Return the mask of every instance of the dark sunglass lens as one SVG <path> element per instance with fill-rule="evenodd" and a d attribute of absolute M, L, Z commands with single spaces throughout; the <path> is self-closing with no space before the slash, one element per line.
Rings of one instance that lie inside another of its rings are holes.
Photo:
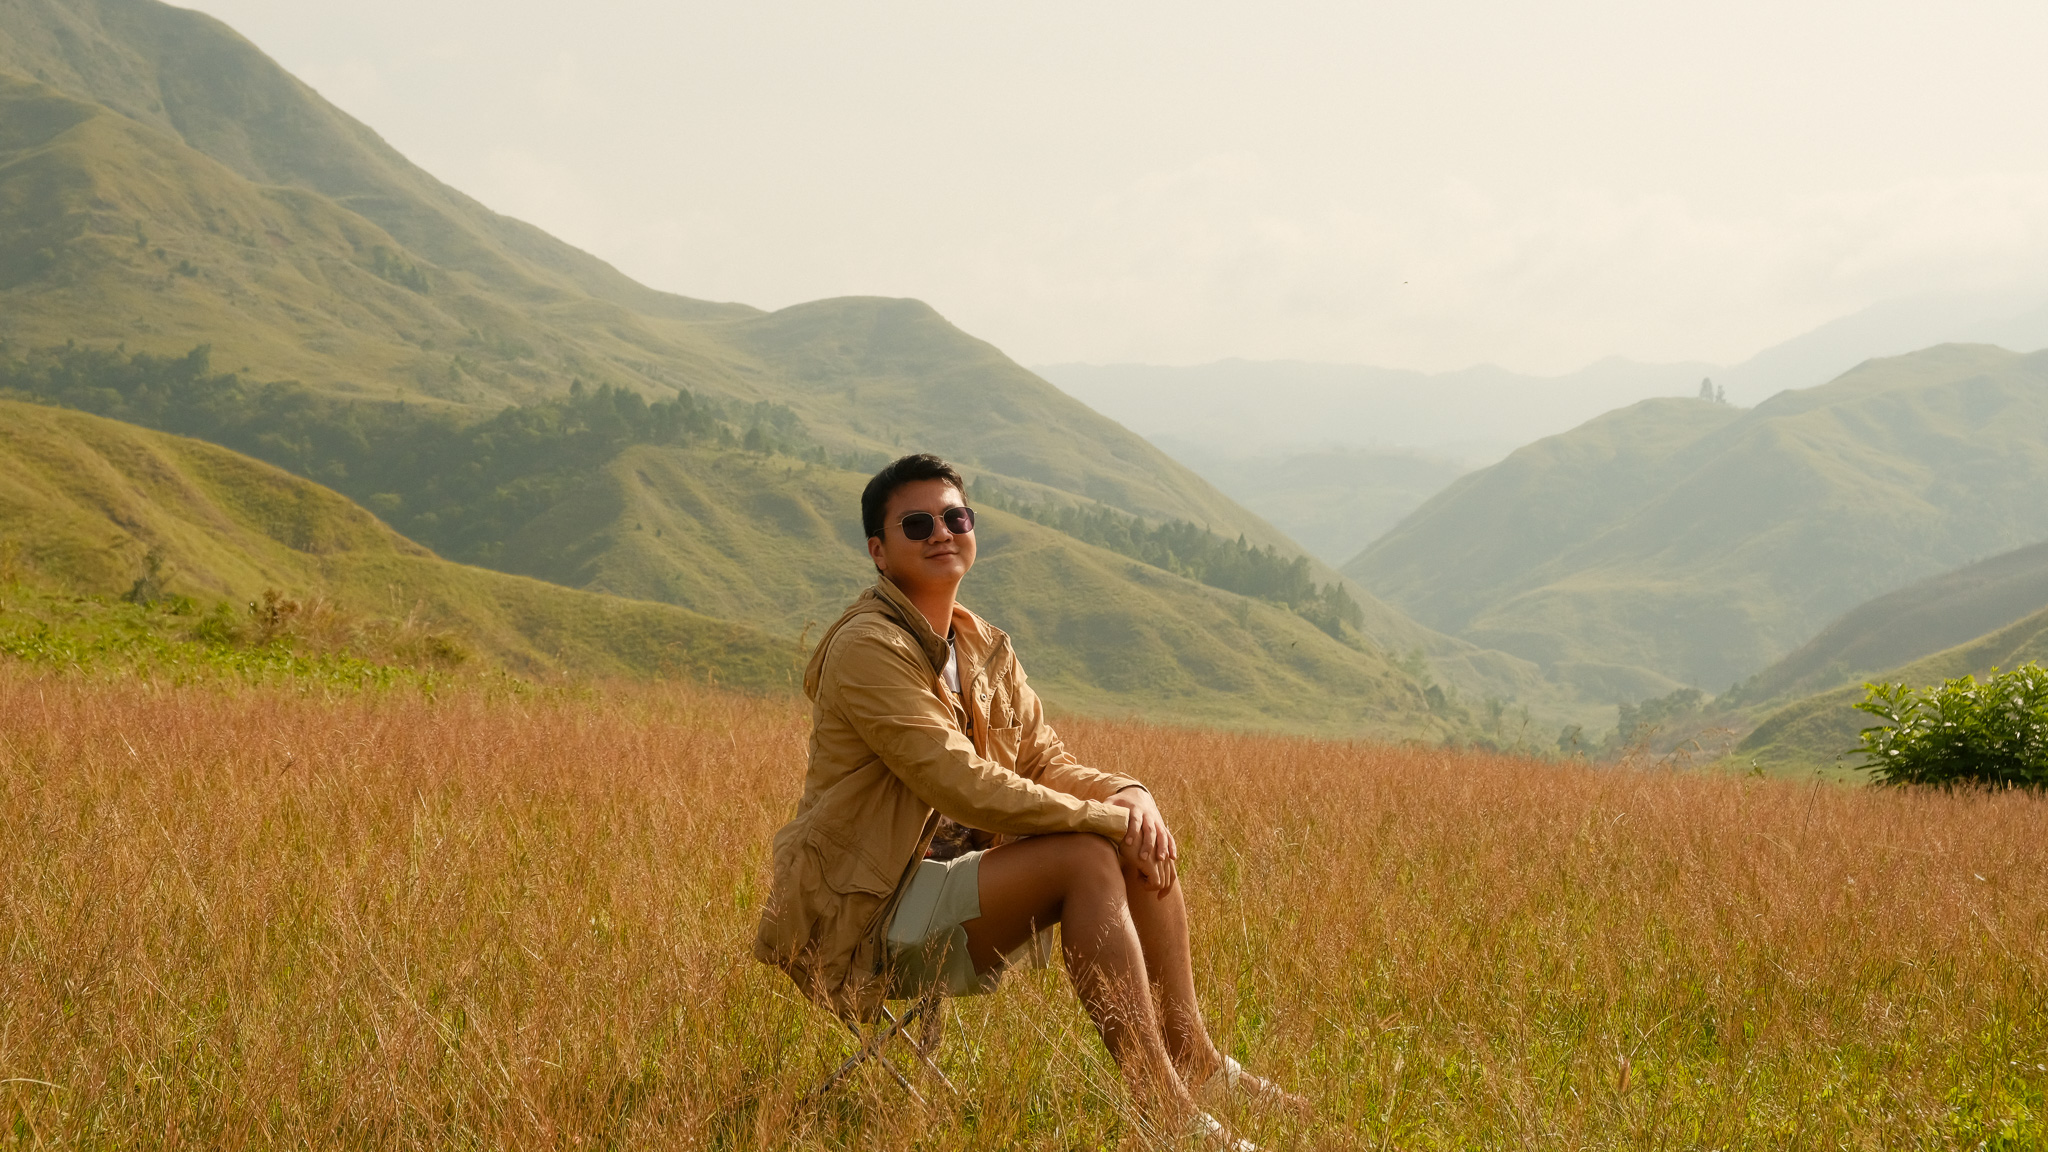
<path fill-rule="evenodd" d="M 973 510 L 964 506 L 947 509 L 943 516 L 949 533 L 960 535 L 972 533 L 975 521 Z"/>
<path fill-rule="evenodd" d="M 907 515 L 900 523 L 906 538 L 913 541 L 921 541 L 930 537 L 933 533 L 936 521 L 930 513 L 918 512 Z"/>

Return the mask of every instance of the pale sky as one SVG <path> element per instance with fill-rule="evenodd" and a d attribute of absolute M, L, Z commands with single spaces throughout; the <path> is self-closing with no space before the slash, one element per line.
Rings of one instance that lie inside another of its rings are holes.
<path fill-rule="evenodd" d="M 685 2 L 670 0 L 205 0 L 195 6 L 219 16 L 431 172 L 500 211 L 531 221 L 660 289 L 771 308 L 844 293 L 918 297 L 1025 363 L 1293 358 L 1439 370 L 1488 361 L 1524 372 L 1562 372 L 1607 355 L 1729 363 L 1864 304 L 1920 292 L 2048 290 L 2048 3 L 1858 2 L 1269 3 Z"/>

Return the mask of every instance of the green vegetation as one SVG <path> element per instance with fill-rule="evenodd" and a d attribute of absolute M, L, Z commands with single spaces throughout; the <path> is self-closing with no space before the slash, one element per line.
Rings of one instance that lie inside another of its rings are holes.
<path fill-rule="evenodd" d="M 1696 715 L 1706 703 L 1705 694 L 1698 689 L 1680 688 L 1667 695 L 1638 703 L 1618 703 L 1616 726 L 1602 744 L 1602 753 L 1610 757 L 1617 756 L 1633 748 L 1645 747 L 1669 724 Z"/>
<path fill-rule="evenodd" d="M 67 345 L 16 356 L 0 341 L 0 394 L 32 398 L 218 443 L 333 487 L 378 511 L 386 521 L 448 558 L 494 566 L 503 556 L 506 540 L 533 519 L 595 483 L 601 469 L 629 445 L 708 444 L 757 452 L 791 451 L 808 443 L 800 421 L 789 408 L 764 401 L 744 406 L 679 390 L 672 398 L 650 404 L 637 393 L 605 386 L 590 391 L 577 381 L 566 398 L 510 407 L 480 421 L 448 409 L 426 409 L 401 401 L 357 401 L 318 393 L 293 383 L 251 384 L 234 373 L 212 373 L 207 345 L 176 358 Z"/>
<path fill-rule="evenodd" d="M 1846 613 L 1801 649 L 1731 690 L 1713 704 L 1716 720 L 1749 733 L 1736 752 L 1740 761 L 1789 768 L 1839 765 L 1865 721 L 1857 711 L 1865 680 L 1925 687 L 1961 677 L 1988 676 L 1996 669 L 2048 658 L 2048 545 L 2032 545 L 1980 561 L 1877 598 Z"/>
<path fill-rule="evenodd" d="M 1769 711 L 1733 751 L 1734 762 L 1774 771 L 1825 770 L 1846 775 L 1850 768 L 1844 757 L 1869 721 L 1856 709 L 1866 692 L 1853 683 L 1799 698 Z M 1920 686 L 1934 685 L 1961 677 L 1991 675 L 1995 670 L 2048 661 L 2048 607 L 1971 641 L 1884 672 L 1872 680 Z"/>
<path fill-rule="evenodd" d="M 865 557 L 830 521 L 849 523 L 861 478 L 808 459 L 776 454 L 804 450 L 804 430 L 789 409 L 763 403 L 744 409 L 686 394 L 650 405 L 634 393 L 602 386 L 464 423 L 459 413 L 396 402 L 344 400 L 288 384 L 255 385 L 210 369 L 206 348 L 173 359 L 71 346 L 0 359 L 0 389 L 206 437 L 333 484 L 444 555 L 645 599 L 669 601 L 791 632 L 833 613 L 865 583 Z M 1033 671 L 1073 708 L 1163 710 L 1189 718 L 1265 723 L 1276 717 L 1322 729 L 1364 724 L 1412 735 L 1429 730 L 1428 712 L 1369 653 L 1333 654 L 1283 628 L 1284 645 L 1242 637 L 1271 629 L 1275 618 L 1240 607 L 1188 603 L 1184 586 L 1170 585 L 1136 596 L 1115 587 L 1131 575 L 1075 558 L 1067 578 L 1047 588 L 977 577 L 969 595 L 1000 622 L 1078 614 L 1046 594 L 1071 590 L 1082 571 L 1099 574 L 1089 614 L 1124 643 L 1098 650 L 1083 630 L 1060 626 L 1031 648 Z M 1223 540 L 1184 522 L 1158 530 L 1105 508 L 1083 529 L 1168 571 L 1280 603 L 1330 634 L 1360 613 L 1338 585 L 1312 586 L 1306 560 Z M 1213 651 L 1185 629 L 1190 620 L 1236 638 Z M 1110 616 L 1158 614 L 1181 624 L 1163 631 L 1138 620 L 1108 626 Z M 998 557 L 1010 533 L 999 516 L 983 532 Z M 1390 696 L 1403 704 L 1339 703 L 1348 695 Z M 766 510 L 775 530 L 762 531 L 763 498 L 795 502 Z M 1097 654 L 1092 669 L 1069 658 L 1077 647 Z M 1040 545 L 1073 548 L 1044 533 Z M 1203 702 L 1209 691 L 1238 699 Z"/>
<path fill-rule="evenodd" d="M 398 634 L 408 627 L 445 635 L 484 665 L 535 677 L 572 673 L 702 677 L 737 686 L 791 691 L 798 673 L 800 620 L 783 636 L 659 603 L 584 592 L 444 561 L 398 536 L 344 497 L 227 450 L 77 412 L 0 400 L 0 576 L 54 592 L 152 601 L 247 604 L 273 588 Z M 1431 713 L 1414 683 L 1376 654 L 1337 643 L 1289 610 L 1256 603 L 1086 545 L 1039 525 L 991 509 L 980 530 L 982 553 L 968 601 L 1016 635 L 1040 690 L 1071 712 L 1150 715 L 1190 722 L 1440 740 L 1458 726 Z M 661 557 L 722 549 L 724 568 L 702 563 L 739 607 L 809 610 L 826 620 L 864 583 L 857 528 L 833 527 L 797 496 L 828 510 L 853 508 L 860 476 L 783 457 L 701 447 L 636 445 L 600 472 L 604 484 L 695 485 L 707 519 L 676 515 L 690 490 L 615 509 L 615 516 L 648 516 L 623 545 L 601 550 L 606 581 L 674 579 Z M 543 530 L 614 529 L 571 500 L 514 541 L 516 552 Z M 750 572 L 757 601 L 737 599 Z"/>
<path fill-rule="evenodd" d="M 1989 347 L 1952 345 L 1867 363 L 1822 387 L 1782 393 L 1748 412 L 1688 397 L 1646 401 L 1521 449 L 1500 464 L 1460 479 L 1346 566 L 1345 573 L 1427 625 L 1530 659 L 1585 691 L 1612 700 L 1663 696 L 1680 687 L 1718 688 L 1754 675 L 1862 601 L 1984 556 L 2048 537 L 2048 354 L 2020 355 Z"/>
<path fill-rule="evenodd" d="M 1982 683 L 1967 675 L 1924 690 L 1902 683 L 1867 684 L 1868 699 L 1855 706 L 1882 722 L 1863 731 L 1860 752 L 1879 781 L 1893 785 L 1977 785 L 2041 787 L 2048 784 L 2048 670 L 2032 662 L 1999 675 L 1996 671 Z"/>
<path fill-rule="evenodd" d="M 137 597 L 77 597 L 15 584 L 0 586 L 0 655 L 25 663 L 91 675 L 140 676 L 177 683 L 214 680 L 315 689 L 385 688 L 402 685 L 431 689 L 452 682 L 450 674 L 469 659 L 458 638 L 411 621 L 355 619 L 323 601 L 300 602 L 271 591 L 239 608 L 223 600 L 204 610 L 191 597 L 172 595 L 150 601 Z"/>
<path fill-rule="evenodd" d="M 1104 506 L 1032 504 L 992 492 L 976 496 L 982 503 L 1007 510 L 1087 542 L 1214 587 L 1287 606 L 1332 637 L 1343 639 L 1348 625 L 1354 634 L 1364 624 L 1364 613 L 1339 582 L 1316 585 L 1307 556 L 1284 557 L 1273 546 L 1253 547 L 1241 534 L 1234 542 L 1184 520 L 1154 525 Z"/>
<path fill-rule="evenodd" d="M 342 496 L 226 449 L 76 412 L 0 400 L 0 579 L 55 593 L 157 602 L 260 604 L 269 589 L 302 604 L 327 606 L 299 620 L 360 621 L 352 640 L 328 647 L 391 662 L 410 650 L 374 638 L 440 636 L 486 663 L 526 675 L 708 676 L 739 686 L 787 691 L 801 662 L 794 643 L 663 604 L 621 600 L 447 562 L 402 538 Z"/>

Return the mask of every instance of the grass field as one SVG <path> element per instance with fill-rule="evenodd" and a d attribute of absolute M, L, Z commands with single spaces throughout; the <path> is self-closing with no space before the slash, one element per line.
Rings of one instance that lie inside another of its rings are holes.
<path fill-rule="evenodd" d="M 0 662 L 0 1136 L 7 1147 L 1100 1148 L 1133 1141 L 1113 1072 L 1057 970 L 1016 974 L 999 994 L 955 1004 L 942 1062 L 963 1100 L 923 1111 L 877 1073 L 808 1111 L 797 1101 L 848 1049 L 842 1034 L 747 953 L 764 877 L 767 838 L 793 804 L 807 727 L 797 703 L 672 685 L 539 691 L 501 683 L 351 691 L 77 676 Z M 1307 1127 L 1247 1124 L 1274 1147 L 1836 1148 L 2037 1147 L 2048 1141 L 2048 1035 L 2041 996 L 2048 955 L 2048 803 L 2029 795 L 1940 795 L 1564 766 L 1442 751 L 1073 721 L 1067 735 L 1085 759 L 1148 779 L 1183 836 L 1200 980 L 1212 1025 L 1231 1052 L 1312 1097 L 1320 1117 Z"/>

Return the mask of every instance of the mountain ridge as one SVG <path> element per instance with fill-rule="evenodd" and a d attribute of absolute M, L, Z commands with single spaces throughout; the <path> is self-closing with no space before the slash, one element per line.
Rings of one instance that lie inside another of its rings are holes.
<path fill-rule="evenodd" d="M 2033 496 L 2048 482 L 2048 357 L 1982 346 L 1947 345 L 1868 363 L 1819 388 L 1784 392 L 1746 412 L 1697 400 L 1650 400 L 1518 451 L 1502 464 L 1463 477 L 1343 568 L 1345 572 L 1424 623 L 1538 662 L 1595 690 L 1582 667 L 1636 676 L 1636 699 L 1662 694 L 1659 680 L 1708 688 L 1741 680 L 1793 650 L 1854 604 L 1971 559 L 2048 536 L 2048 513 Z M 1516 532 L 1542 546 L 1543 557 L 1531 564 L 1508 542 Z"/>
<path fill-rule="evenodd" d="M 2048 605 L 2048 541 L 2015 549 L 1929 578 L 1862 603 L 1832 622 L 1810 641 L 1723 698 L 1730 703 L 1765 702 L 1812 694 L 1875 676 L 2004 629 Z"/>

